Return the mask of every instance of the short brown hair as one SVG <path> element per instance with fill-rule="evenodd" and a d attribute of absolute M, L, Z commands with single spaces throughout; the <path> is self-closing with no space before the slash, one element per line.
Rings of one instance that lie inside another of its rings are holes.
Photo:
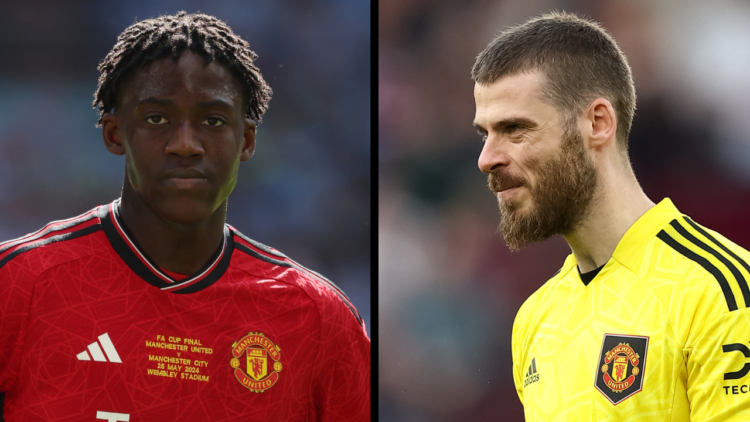
<path fill-rule="evenodd" d="M 566 122 L 580 114 L 585 106 L 598 97 L 606 98 L 611 102 L 615 110 L 618 126 L 616 134 L 623 152 L 626 148 L 635 110 L 636 95 L 631 71 L 626 58 L 611 35 L 598 23 L 569 13 L 553 12 L 532 19 L 521 25 L 513 27 L 501 33 L 478 55 L 471 73 L 472 79 L 479 84 L 488 84 L 506 76 L 512 76 L 524 72 L 541 71 L 545 78 L 542 89 L 545 96 L 559 111 Z"/>

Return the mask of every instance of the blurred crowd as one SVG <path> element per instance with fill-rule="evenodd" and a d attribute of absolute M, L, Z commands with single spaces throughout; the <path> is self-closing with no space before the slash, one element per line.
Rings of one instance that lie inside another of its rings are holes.
<path fill-rule="evenodd" d="M 469 72 L 475 57 L 500 30 L 552 9 L 581 13 L 602 23 L 612 34 L 630 60 L 639 97 L 629 148 L 635 173 L 648 196 L 655 202 L 669 196 L 681 211 L 746 248 L 750 248 L 750 118 L 746 105 L 750 98 L 750 4 L 735 1 L 617 0 L 385 0 L 379 1 L 378 62 L 378 152 L 379 420 L 388 422 L 453 421 L 521 421 L 524 415 L 512 381 L 510 340 L 513 317 L 523 301 L 557 271 L 570 249 L 560 237 L 511 255 L 496 230 L 499 219 L 495 197 L 486 188 L 486 177 L 476 166 L 482 143 L 471 124 L 474 114 L 473 87 Z"/>
<path fill-rule="evenodd" d="M 371 230 L 370 125 L 371 113 L 370 2 L 366 0 L 274 1 L 146 0 L 110 2 L 79 0 L 61 2 L 50 0 L 17 1 L 1 0 L 0 5 L 0 149 L 0 240 L 11 239 L 40 228 L 49 221 L 71 217 L 118 197 L 123 183 L 124 158 L 109 154 L 104 148 L 95 110 L 91 106 L 99 74 L 96 67 L 114 45 L 117 35 L 135 21 L 183 11 L 208 13 L 224 21 L 260 55 L 256 63 L 275 93 L 258 131 L 255 157 L 241 166 L 237 185 L 229 200 L 228 222 L 252 238 L 276 248 L 305 266 L 326 275 L 348 294 L 370 327 Z"/>

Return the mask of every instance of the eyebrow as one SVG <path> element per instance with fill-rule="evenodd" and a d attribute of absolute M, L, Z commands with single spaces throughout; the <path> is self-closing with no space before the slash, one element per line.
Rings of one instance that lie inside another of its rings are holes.
<path fill-rule="evenodd" d="M 218 99 L 216 100 L 199 102 L 198 106 L 203 108 L 220 107 L 233 108 L 233 105 L 228 102 L 223 100 Z M 142 104 L 153 103 L 161 105 L 170 106 L 175 105 L 174 101 L 168 99 L 164 99 L 156 97 L 149 97 L 142 100 L 137 103 L 136 107 L 142 105 Z"/>
<path fill-rule="evenodd" d="M 198 106 L 206 108 L 215 107 L 220 107 L 233 108 L 233 105 L 228 102 L 223 100 L 217 99 L 217 100 L 201 102 L 198 103 Z"/>
<path fill-rule="evenodd" d="M 156 97 L 149 97 L 140 101 L 136 104 L 136 107 L 147 103 L 154 103 L 162 105 L 172 105 L 175 103 L 171 100 L 158 98 Z"/>
<path fill-rule="evenodd" d="M 517 125 L 521 124 L 527 126 L 531 128 L 538 126 L 537 123 L 532 120 L 531 119 L 519 116 L 512 116 L 507 118 L 493 122 L 491 125 L 492 128 L 499 129 L 508 126 L 513 125 Z M 477 131 L 481 134 L 486 134 L 488 131 L 479 124 L 475 122 L 473 125 Z"/>

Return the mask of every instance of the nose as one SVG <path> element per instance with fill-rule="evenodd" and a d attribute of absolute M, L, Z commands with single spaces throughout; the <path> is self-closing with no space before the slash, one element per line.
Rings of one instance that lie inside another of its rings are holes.
<path fill-rule="evenodd" d="M 490 135 L 485 141 L 478 160 L 478 166 L 481 171 L 485 173 L 491 173 L 501 167 L 509 164 L 510 160 L 509 156 L 504 150 L 501 142 Z"/>
<path fill-rule="evenodd" d="M 189 121 L 183 121 L 177 128 L 175 132 L 170 138 L 165 150 L 166 153 L 170 155 L 175 155 L 183 158 L 187 158 L 193 156 L 204 156 L 204 150 L 202 144 L 199 139 L 197 134 Z"/>

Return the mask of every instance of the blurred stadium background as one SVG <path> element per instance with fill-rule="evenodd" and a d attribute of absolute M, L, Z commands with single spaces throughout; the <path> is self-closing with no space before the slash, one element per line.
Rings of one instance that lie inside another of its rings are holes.
<path fill-rule="evenodd" d="M 511 371 L 510 332 L 515 313 L 525 299 L 558 270 L 569 250 L 561 237 L 511 255 L 494 229 L 499 221 L 496 202 L 476 164 L 482 145 L 471 124 L 474 115 L 473 86 L 469 73 L 475 57 L 500 30 L 550 10 L 578 11 L 605 24 L 629 58 L 636 82 L 638 102 L 629 148 L 637 177 L 652 201 L 670 197 L 681 211 L 750 249 L 750 24 L 750 3 L 737 1 L 661 0 L 380 0 L 379 5 L 378 61 L 379 317 L 379 420 L 388 422 L 451 421 L 522 421 L 522 409 L 514 388 Z"/>
<path fill-rule="evenodd" d="M 123 183 L 124 159 L 106 152 L 91 104 L 98 77 L 97 64 L 114 45 L 118 34 L 135 21 L 180 11 L 209 13 L 223 20 L 260 55 L 256 63 L 275 93 L 259 130 L 255 158 L 241 166 L 238 183 L 229 200 L 228 222 L 248 236 L 278 249 L 304 265 L 325 275 L 346 291 L 370 327 L 371 228 L 370 171 L 371 65 L 370 2 L 366 0 L 277 1 L 205 0 L 54 1 L 50 0 L 16 1 L 0 0 L 0 186 L 0 239 L 10 239 L 38 229 L 50 221 L 74 216 L 118 197 Z"/>

